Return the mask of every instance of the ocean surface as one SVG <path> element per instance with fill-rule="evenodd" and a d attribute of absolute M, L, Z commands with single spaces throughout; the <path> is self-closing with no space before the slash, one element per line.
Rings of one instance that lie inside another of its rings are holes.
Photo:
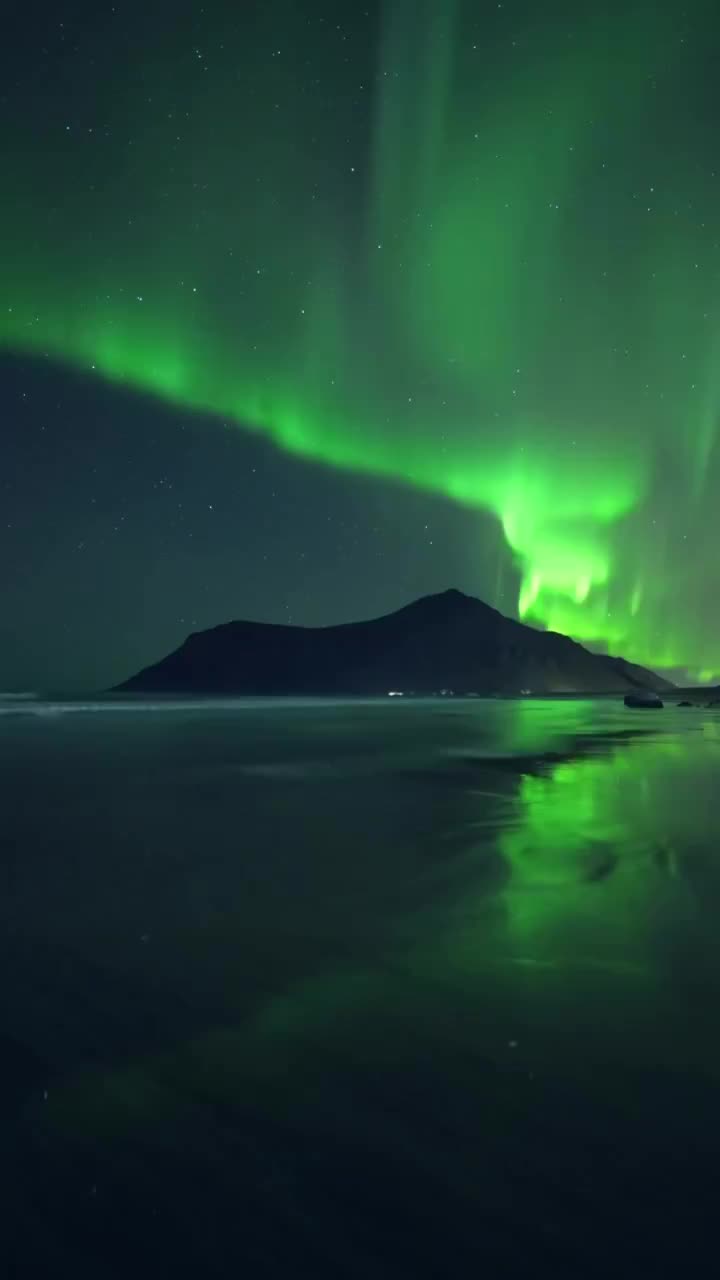
<path fill-rule="evenodd" d="M 450 700 L 403 702 L 56 703 L 0 699 L 0 1002 L 3 1194 L 0 1232 L 3 1276 L 271 1278 L 586 1277 L 710 1274 L 716 1249 L 720 1121 L 720 708 L 629 712 L 620 701 Z"/>

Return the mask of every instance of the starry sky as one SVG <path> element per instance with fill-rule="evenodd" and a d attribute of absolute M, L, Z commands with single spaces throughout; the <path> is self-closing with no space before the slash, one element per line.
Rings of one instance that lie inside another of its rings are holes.
<path fill-rule="evenodd" d="M 0 134 L 4 180 L 0 214 L 0 688 L 94 688 L 120 679 L 179 644 L 189 631 L 237 617 L 314 625 L 379 614 L 427 592 L 457 586 L 536 626 L 561 630 L 597 649 L 704 681 L 720 675 L 720 608 L 716 548 L 720 531 L 720 198 L 718 20 L 708 0 L 687 3 L 439 0 L 244 0 L 238 3 L 35 3 L 11 4 L 0 54 Z"/>

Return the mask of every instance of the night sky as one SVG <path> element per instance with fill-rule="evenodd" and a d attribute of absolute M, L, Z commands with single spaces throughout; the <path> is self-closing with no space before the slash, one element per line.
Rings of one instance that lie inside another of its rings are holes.
<path fill-rule="evenodd" d="M 97 687 L 119 680 L 178 645 L 189 631 L 237 617 L 314 625 L 376 615 L 426 592 L 457 586 L 518 617 L 652 666 L 707 680 L 720 674 L 720 453 L 716 442 L 720 397 L 720 25 L 711 3 L 419 0 L 361 3 L 273 0 L 197 4 L 10 3 L 0 50 L 0 143 L 3 155 L 0 254 L 0 688 Z"/>

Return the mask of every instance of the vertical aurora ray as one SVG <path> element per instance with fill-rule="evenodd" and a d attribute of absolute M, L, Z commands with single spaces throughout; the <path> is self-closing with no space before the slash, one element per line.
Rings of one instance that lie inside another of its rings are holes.
<path fill-rule="evenodd" d="M 708 530 L 717 480 L 720 316 L 716 306 L 720 252 L 714 229 L 720 205 L 710 139 L 697 126 L 705 62 L 700 1 L 685 18 L 646 5 L 611 4 L 599 17 L 558 0 L 541 17 L 498 9 L 480 22 L 469 3 L 395 0 L 377 11 L 377 40 L 370 34 L 340 71 L 331 38 L 287 0 L 275 0 L 247 39 L 222 15 L 209 48 L 196 49 L 183 22 L 129 74 L 121 53 L 97 95 L 102 140 L 77 120 L 58 122 L 42 146 L 19 127 L 7 149 L 0 344 L 12 351 L 44 355 L 268 436 L 284 449 L 335 466 L 388 477 L 495 513 L 521 573 L 520 616 L 655 665 L 720 670 L 716 632 L 720 619 L 707 605 Z"/>

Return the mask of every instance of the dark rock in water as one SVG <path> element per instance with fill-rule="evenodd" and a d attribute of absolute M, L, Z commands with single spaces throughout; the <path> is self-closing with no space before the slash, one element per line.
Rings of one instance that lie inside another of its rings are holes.
<path fill-rule="evenodd" d="M 689 701 L 681 701 L 676 705 L 679 707 L 692 707 L 696 705 Z"/>
<path fill-rule="evenodd" d="M 589 860 L 585 872 L 585 881 L 590 882 L 598 882 L 606 879 L 616 870 L 619 860 L 617 854 L 608 850 L 602 850 L 594 854 Z"/>
<path fill-rule="evenodd" d="M 624 699 L 624 704 L 628 707 L 640 709 L 661 709 L 664 705 L 662 701 L 658 696 L 648 692 L 649 693 L 637 693 L 627 694 Z"/>

